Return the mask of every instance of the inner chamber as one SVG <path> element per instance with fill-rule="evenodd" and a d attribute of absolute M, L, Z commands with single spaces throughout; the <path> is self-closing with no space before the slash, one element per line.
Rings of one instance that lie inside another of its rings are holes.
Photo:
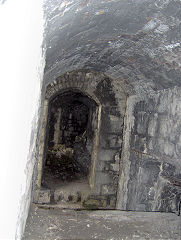
<path fill-rule="evenodd" d="M 96 126 L 96 103 L 89 97 L 79 92 L 68 91 L 58 95 L 49 102 L 49 107 L 46 143 L 44 167 L 43 169 L 42 186 L 51 190 L 58 190 L 64 191 L 64 195 L 68 194 L 75 191 L 89 191 L 89 180 L 91 172 L 91 156 L 94 134 L 94 130 Z M 64 196 L 59 196 L 59 199 L 66 197 Z"/>

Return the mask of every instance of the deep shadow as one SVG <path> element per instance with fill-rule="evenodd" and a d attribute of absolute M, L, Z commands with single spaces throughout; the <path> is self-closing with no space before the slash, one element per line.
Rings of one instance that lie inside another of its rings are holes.
<path fill-rule="evenodd" d="M 87 183 L 90 174 L 91 162 L 91 155 L 94 133 L 94 128 L 96 105 L 94 101 L 88 97 L 79 92 L 68 91 L 58 95 L 51 100 L 49 104 L 48 122 L 46 135 L 47 141 L 45 152 L 45 157 L 42 181 L 42 186 L 51 189 L 61 186 L 68 182 L 76 181 L 85 178 Z"/>

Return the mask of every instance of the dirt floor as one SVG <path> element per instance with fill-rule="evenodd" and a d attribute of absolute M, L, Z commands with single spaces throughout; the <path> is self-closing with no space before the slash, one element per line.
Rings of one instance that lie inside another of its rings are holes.
<path fill-rule="evenodd" d="M 148 239 L 157 240 L 174 239 L 181 240 L 181 217 L 173 213 L 165 213 L 151 212 L 149 213 L 141 212 L 112 211 L 108 210 L 89 211 L 85 210 L 79 211 L 69 209 L 47 208 L 38 208 L 34 203 L 31 207 L 24 235 L 23 240 L 88 240 L 92 239 L 105 240 L 129 240 L 133 239 L 142 240 Z"/>

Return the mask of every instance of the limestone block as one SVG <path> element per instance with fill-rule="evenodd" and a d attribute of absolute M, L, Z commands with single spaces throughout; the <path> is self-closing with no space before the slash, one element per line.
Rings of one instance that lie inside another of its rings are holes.
<path fill-rule="evenodd" d="M 113 185 L 102 185 L 101 194 L 105 195 L 108 194 L 115 194 L 115 189 Z"/>
<path fill-rule="evenodd" d="M 112 135 L 109 135 L 108 137 L 109 147 L 112 148 L 120 148 L 122 144 L 122 137 L 118 135 L 114 135 L 116 134 Z"/>
<path fill-rule="evenodd" d="M 115 172 L 119 172 L 119 164 L 110 164 L 110 170 L 114 171 Z"/>
<path fill-rule="evenodd" d="M 55 202 L 58 202 L 62 200 L 67 201 L 68 201 L 68 199 L 69 193 L 61 190 L 55 190 L 54 194 L 54 198 Z"/>
<path fill-rule="evenodd" d="M 122 100 L 118 99 L 119 109 L 120 112 L 123 116 L 125 114 L 126 104 L 125 98 L 124 100 Z"/>
<path fill-rule="evenodd" d="M 147 141 L 146 137 L 140 137 L 139 135 L 135 135 L 133 139 L 133 135 L 132 137 L 132 141 L 133 147 L 134 148 L 138 151 L 142 152 L 146 152 L 147 146 Z"/>
<path fill-rule="evenodd" d="M 117 152 L 114 157 L 116 165 L 117 164 L 119 164 L 120 160 L 120 154 L 121 153 Z"/>
<path fill-rule="evenodd" d="M 123 128 L 123 117 L 113 116 L 115 115 L 109 115 L 110 123 L 111 126 L 110 129 L 111 132 L 120 133 L 122 132 Z"/>
<path fill-rule="evenodd" d="M 109 161 L 113 160 L 115 152 L 115 150 L 107 150 L 103 149 L 99 151 L 98 155 L 98 159 L 100 159 L 102 161 Z"/>
<path fill-rule="evenodd" d="M 110 148 L 114 148 L 116 146 L 117 138 L 116 136 L 109 136 L 109 146 Z"/>
<path fill-rule="evenodd" d="M 107 207 L 107 198 L 106 196 L 98 195 L 92 195 L 90 196 L 86 199 L 83 201 L 83 207 L 90 209 L 105 208 Z"/>
<path fill-rule="evenodd" d="M 96 167 L 97 171 L 102 171 L 107 169 L 107 170 L 110 170 L 108 169 L 107 168 L 106 163 L 105 161 L 98 161 L 97 166 Z"/>
<path fill-rule="evenodd" d="M 111 176 L 110 175 L 110 174 L 102 172 L 97 172 L 96 179 L 96 183 L 101 184 L 101 185 L 104 184 L 108 184 L 112 183 L 113 180 Z"/>
<path fill-rule="evenodd" d="M 74 194 L 75 195 L 71 195 L 71 197 L 72 197 L 70 201 L 74 203 L 77 203 L 79 199 L 79 196 Z"/>
<path fill-rule="evenodd" d="M 100 200 L 96 199 L 87 199 L 89 200 L 85 200 L 83 203 L 83 206 L 90 209 L 94 209 L 100 207 L 101 205 L 101 204 Z"/>
<path fill-rule="evenodd" d="M 39 190 L 38 195 L 38 200 L 37 198 L 38 201 L 36 202 L 43 204 L 45 204 L 50 203 L 50 199 L 51 193 L 50 195 L 50 190 L 46 189 L 48 190 Z"/>
<path fill-rule="evenodd" d="M 110 197 L 110 207 L 115 208 L 116 204 L 116 199 L 113 195 L 113 197 Z"/>

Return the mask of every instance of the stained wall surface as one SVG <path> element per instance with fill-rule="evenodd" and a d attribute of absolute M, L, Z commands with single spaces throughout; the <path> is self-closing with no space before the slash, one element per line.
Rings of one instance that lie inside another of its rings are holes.
<path fill-rule="evenodd" d="M 64 74 L 71 71 L 81 69 L 103 73 L 111 79 L 112 89 L 117 101 L 121 106 L 121 100 L 119 89 L 122 89 L 127 97 L 127 106 L 123 144 L 123 150 L 121 156 L 117 208 L 125 210 L 162 211 L 177 211 L 180 197 L 180 162 L 179 158 L 180 152 L 180 124 L 181 120 L 179 104 L 180 100 L 181 72 L 181 48 L 180 44 L 181 32 L 181 0 L 141 0 L 99 0 L 54 1 L 46 0 L 44 6 L 44 10 L 46 18 L 45 41 L 47 48 L 43 95 L 45 91 L 45 86 Z M 104 137 L 100 138 L 100 144 L 104 144 Z M 105 156 L 99 155 L 104 158 L 109 157 L 109 150 Z M 106 94 L 106 88 L 102 87 L 102 92 Z M 106 119 L 108 112 L 102 111 Z M 113 137 L 109 144 L 115 143 Z M 120 127 L 121 122 L 116 126 Z"/>
<path fill-rule="evenodd" d="M 120 155 L 122 146 L 123 130 L 123 126 L 126 102 L 126 96 L 121 88 L 117 89 L 112 80 L 105 75 L 101 73 L 88 70 L 80 70 L 69 72 L 57 78 L 46 87 L 45 100 L 44 107 L 47 103 L 47 101 L 57 94 L 69 90 L 69 89 L 83 93 L 93 99 L 97 104 L 95 119 L 93 123 L 94 127 L 93 126 L 94 135 L 92 151 L 92 165 L 90 173 L 90 185 L 92 190 L 87 200 L 86 205 L 91 205 L 91 202 L 94 202 L 95 207 L 108 208 L 115 208 L 118 183 L 119 167 Z M 44 194 L 43 190 L 39 190 L 39 178 L 41 178 L 42 167 L 38 167 L 36 172 L 37 178 L 36 190 L 35 202 L 40 202 L 41 195 Z M 40 141 L 40 147 L 42 151 L 39 160 L 39 166 L 43 165 L 40 163 L 44 161 L 43 147 L 46 152 L 46 148 L 42 146 L 45 142 L 46 128 L 45 120 L 42 124 L 42 137 Z M 44 118 L 47 119 L 47 114 Z"/>
<path fill-rule="evenodd" d="M 180 86 L 180 62 L 181 52 L 180 48 L 181 28 L 181 18 L 180 14 L 181 8 L 181 4 L 180 0 L 158 0 L 154 1 L 150 0 L 75 0 L 71 1 L 55 0 L 46 0 L 44 6 L 47 25 L 46 24 L 45 40 L 47 48 L 46 57 L 45 82 L 49 82 L 67 71 L 83 68 L 103 72 L 122 85 L 127 93 L 131 94 L 136 91 L 139 94 L 144 94 L 151 90 L 159 90 L 175 86 Z"/>
<path fill-rule="evenodd" d="M 181 88 L 174 88 L 167 90 L 163 90 L 156 93 L 150 93 L 147 98 L 139 97 L 132 97 L 128 100 L 127 111 L 127 120 L 125 128 L 124 144 L 121 163 L 122 168 L 120 170 L 120 188 L 118 194 L 118 208 L 128 210 L 151 211 L 156 211 L 177 212 L 179 205 L 181 193 L 180 183 L 181 175 L 181 163 L 180 159 L 181 151 L 181 137 L 180 133 L 181 125 Z"/>

